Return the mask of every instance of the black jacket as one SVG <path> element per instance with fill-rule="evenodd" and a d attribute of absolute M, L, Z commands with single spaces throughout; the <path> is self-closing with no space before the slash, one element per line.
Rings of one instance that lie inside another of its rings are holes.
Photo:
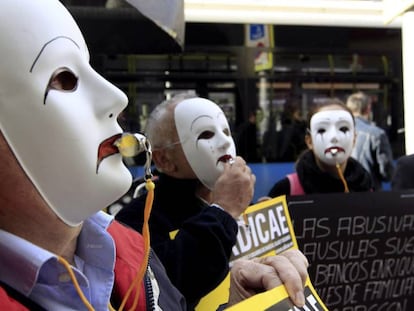
<path fill-rule="evenodd" d="M 411 155 L 406 155 L 402 156 L 398 159 L 396 163 L 396 167 L 391 181 L 391 190 L 414 190 L 414 154 L 409 154 Z"/>
<path fill-rule="evenodd" d="M 301 155 L 296 165 L 296 170 L 301 184 L 306 194 L 325 193 L 344 192 L 344 186 L 341 180 L 332 176 L 329 174 L 320 170 L 316 163 L 314 155 L 311 150 L 308 150 Z M 348 185 L 349 191 L 356 192 L 368 191 L 372 190 L 372 184 L 370 174 L 363 168 L 361 164 L 352 158 L 349 158 L 347 164 L 344 174 L 344 177 Z M 286 177 L 275 183 L 269 192 L 269 197 L 276 197 L 284 194 L 286 195 L 290 195 L 290 183 L 287 177 Z"/>
<path fill-rule="evenodd" d="M 235 246 L 238 229 L 237 223 L 229 214 L 218 208 L 210 206 L 195 196 L 195 191 L 198 184 L 198 180 L 186 180 L 176 179 L 161 173 L 155 187 L 153 206 L 149 224 L 151 237 L 151 245 L 165 267 L 172 282 L 181 292 L 185 296 L 189 310 L 193 309 L 202 297 L 211 291 L 225 278 L 229 271 L 229 261 L 234 244 Z M 144 193 L 125 207 L 116 215 L 116 219 L 141 232 L 146 195 Z M 170 233 L 179 230 L 174 239 L 170 239 Z"/>

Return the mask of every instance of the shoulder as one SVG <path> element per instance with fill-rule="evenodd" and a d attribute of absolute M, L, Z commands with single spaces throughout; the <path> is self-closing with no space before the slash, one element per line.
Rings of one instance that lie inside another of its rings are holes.
<path fill-rule="evenodd" d="M 400 190 L 413 189 L 414 185 L 412 177 L 414 169 L 414 154 L 408 155 L 398 158 L 393 175 L 391 181 L 391 186 L 392 190 Z"/>
<path fill-rule="evenodd" d="M 116 247 L 116 258 L 124 260 L 133 266 L 140 265 L 144 254 L 144 241 L 142 235 L 136 231 L 122 224 L 115 220 L 111 224 L 108 228 L 108 232 L 112 237 L 115 243 Z"/>
<path fill-rule="evenodd" d="M 396 172 L 400 172 L 405 171 L 403 174 L 407 175 L 406 171 L 410 172 L 414 171 L 414 154 L 409 155 L 401 156 L 401 157 L 397 159 L 395 169 Z"/>
<path fill-rule="evenodd" d="M 397 159 L 397 164 L 414 164 L 414 154 L 409 155 L 401 156 L 401 157 Z"/>
<path fill-rule="evenodd" d="M 142 225 L 142 222 L 144 214 L 143 214 L 145 203 L 146 193 L 137 198 L 133 199 L 119 210 L 115 215 L 115 219 L 122 223 L 127 225 L 133 228 L 138 231 Z"/>
<path fill-rule="evenodd" d="M 272 197 L 276 197 L 282 195 L 289 195 L 290 193 L 290 182 L 288 178 L 289 177 L 284 177 L 284 178 L 276 182 L 271 189 L 268 194 L 268 196 Z"/>

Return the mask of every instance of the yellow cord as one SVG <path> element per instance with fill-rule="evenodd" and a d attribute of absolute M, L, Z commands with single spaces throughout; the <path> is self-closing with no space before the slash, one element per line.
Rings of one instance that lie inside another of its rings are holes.
<path fill-rule="evenodd" d="M 349 189 L 346 181 L 342 172 L 340 165 L 337 162 L 336 166 L 338 173 L 339 176 L 344 186 L 344 191 L 345 193 L 349 193 Z"/>
<path fill-rule="evenodd" d="M 58 262 L 60 262 L 66 269 L 69 274 L 70 277 L 79 296 L 84 304 L 88 310 L 93 311 L 94 311 L 94 309 L 87 299 L 82 291 L 70 265 L 63 257 L 59 256 L 58 257 Z"/>
<path fill-rule="evenodd" d="M 144 259 L 142 264 L 134 279 L 129 288 L 120 306 L 119 311 L 122 311 L 133 289 L 136 288 L 136 296 L 135 294 L 133 305 L 130 310 L 135 310 L 139 300 L 139 293 L 140 295 L 139 287 L 144 277 L 147 267 L 149 259 L 150 245 L 150 238 L 149 227 L 148 223 L 151 212 L 154 195 L 154 191 L 155 185 L 150 178 L 146 182 L 146 187 L 148 192 L 145 205 L 144 216 L 144 221 L 143 225 L 142 234 L 144 241 Z M 77 292 L 80 298 L 86 307 L 90 311 L 94 311 L 94 309 L 83 293 L 76 278 L 70 265 L 62 256 L 58 256 L 58 262 L 62 264 L 66 269 Z M 116 311 L 109 302 L 108 309 L 111 311 Z"/>
<path fill-rule="evenodd" d="M 148 223 L 154 197 L 154 190 L 155 186 L 151 179 L 146 180 L 146 188 L 148 192 L 147 194 L 144 213 L 144 219 L 142 231 L 142 235 L 144 240 L 144 260 L 135 278 L 128 289 L 119 309 L 119 311 L 122 311 L 133 289 L 136 288 L 137 293 L 134 298 L 134 303 L 130 310 L 134 310 L 138 302 L 139 298 L 139 286 L 144 277 L 147 267 L 149 258 L 150 246 L 150 238 L 149 227 Z"/>

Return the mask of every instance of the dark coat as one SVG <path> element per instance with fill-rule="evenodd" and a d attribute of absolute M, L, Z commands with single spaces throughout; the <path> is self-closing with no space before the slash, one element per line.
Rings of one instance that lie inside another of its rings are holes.
<path fill-rule="evenodd" d="M 194 195 L 199 181 L 176 179 L 161 173 L 155 187 L 153 207 L 149 223 L 151 238 L 151 245 L 165 267 L 172 282 L 181 292 L 185 296 L 189 310 L 194 308 L 200 299 L 216 287 L 227 275 L 229 271 L 229 262 L 233 247 L 236 242 L 238 227 L 237 222 L 226 212 L 216 207 L 210 206 Z M 116 219 L 141 232 L 146 195 L 144 194 L 131 202 L 116 215 Z M 169 234 L 179 230 L 176 236 L 172 239 Z"/>
<path fill-rule="evenodd" d="M 316 163 L 315 157 L 312 151 L 310 149 L 301 155 L 296 165 L 296 170 L 301 184 L 306 194 L 344 192 L 344 185 L 340 179 L 320 170 Z M 350 192 L 359 192 L 372 190 L 372 183 L 370 175 L 362 166 L 361 164 L 352 158 L 349 158 L 347 164 L 344 174 L 344 176 Z M 290 183 L 287 177 L 286 177 L 275 183 L 269 192 L 269 197 L 274 197 L 282 195 L 290 195 Z"/>
<path fill-rule="evenodd" d="M 395 170 L 391 182 L 391 190 L 414 190 L 414 154 L 406 155 L 401 157 L 397 160 Z"/>

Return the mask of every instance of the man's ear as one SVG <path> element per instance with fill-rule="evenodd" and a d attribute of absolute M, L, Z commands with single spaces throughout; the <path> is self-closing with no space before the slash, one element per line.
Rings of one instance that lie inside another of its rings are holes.
<path fill-rule="evenodd" d="M 310 134 L 308 132 L 305 136 L 305 142 L 308 148 L 308 149 L 312 150 L 313 148 L 312 138 Z"/>
<path fill-rule="evenodd" d="M 158 150 L 153 150 L 152 155 L 152 159 L 157 169 L 164 173 L 169 174 L 170 172 L 170 174 L 176 170 L 176 167 L 174 163 L 169 156 L 169 152 L 164 149 L 160 149 Z"/>

